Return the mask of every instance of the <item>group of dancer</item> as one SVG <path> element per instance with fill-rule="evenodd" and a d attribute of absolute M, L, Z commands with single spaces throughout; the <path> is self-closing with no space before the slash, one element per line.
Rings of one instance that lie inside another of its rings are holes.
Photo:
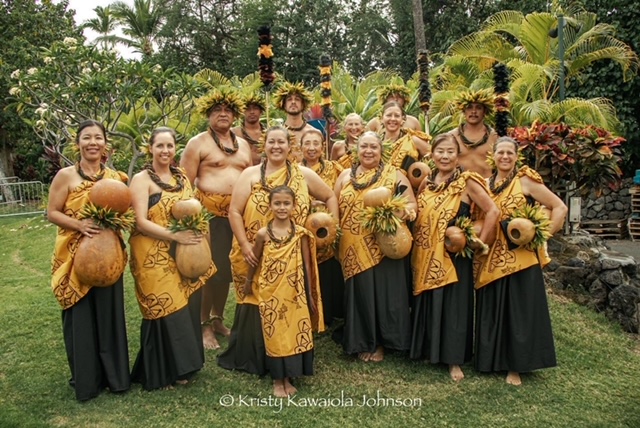
<path fill-rule="evenodd" d="M 453 132 L 432 137 L 421 131 L 418 120 L 404 112 L 409 92 L 394 85 L 380 90 L 381 116 L 367 124 L 355 113 L 343 119 L 344 139 L 327 148 L 325 135 L 303 119 L 312 98 L 302 85 L 284 83 L 275 95 L 274 102 L 286 115 L 283 125 L 264 129 L 259 118 L 265 111 L 264 100 L 255 94 L 244 98 L 232 89 L 216 89 L 197 101 L 197 111 L 208 119 L 208 130 L 190 139 L 176 167 L 176 133 L 168 127 L 154 130 L 148 143 L 149 162 L 130 182 L 136 226 L 129 240 L 131 255 L 130 264 L 142 317 L 140 349 L 131 373 L 129 369 L 122 277 L 111 287 L 93 287 L 78 280 L 72 265 L 78 241 L 100 234 L 100 226 L 80 215 L 93 185 L 104 177 L 127 181 L 125 176 L 101 164 L 107 141 L 105 129 L 98 121 L 86 121 L 79 125 L 76 141 L 81 159 L 73 166 L 61 169 L 52 182 L 47 216 L 58 228 L 53 263 L 52 289 L 62 308 L 64 341 L 77 400 L 89 400 L 106 388 L 113 392 L 127 391 L 132 380 L 151 390 L 188 382 L 204 363 L 204 349 L 220 349 L 217 336 L 228 336 L 228 348 L 217 357 L 222 368 L 272 376 L 274 396 L 284 397 L 296 394 L 292 379 L 313 374 L 313 333 L 335 325 L 333 335 L 346 352 L 365 362 L 382 362 L 386 351 L 407 352 L 411 358 L 447 365 L 452 380 L 459 381 L 464 377 L 461 366 L 473 359 L 474 367 L 481 372 L 507 371 L 507 383 L 520 385 L 520 373 L 556 365 L 555 351 L 541 267 L 549 261 L 544 250 L 512 245 L 504 229 L 514 211 L 535 203 L 550 209 L 550 234 L 561 229 L 567 209 L 560 199 L 545 187 L 537 172 L 518 165 L 518 143 L 507 137 L 498 138 L 484 120 L 493 105 L 472 100 L 462 107 L 466 122 Z M 413 230 L 413 248 L 407 257 L 395 260 L 384 256 L 373 232 L 363 227 L 364 196 L 369 190 L 384 187 L 406 199 L 406 208 L 397 216 Z M 447 251 L 444 231 L 461 217 L 484 219 L 477 236 L 485 245 L 471 257 Z M 188 231 L 172 232 L 169 225 L 174 203 L 196 197 L 213 217 L 205 234 Z M 213 258 L 207 272 L 198 278 L 183 278 L 174 261 L 175 244 L 194 245 L 208 238 Z M 325 211 L 341 226 L 338 244 L 316 251 L 315 236 L 303 227 L 311 211 Z M 406 174 L 412 164 L 427 158 L 436 166 L 419 186 L 413 186 Z M 236 309 L 231 330 L 224 324 L 224 310 L 231 283 L 235 289 Z M 495 167 L 484 162 L 489 154 Z"/>

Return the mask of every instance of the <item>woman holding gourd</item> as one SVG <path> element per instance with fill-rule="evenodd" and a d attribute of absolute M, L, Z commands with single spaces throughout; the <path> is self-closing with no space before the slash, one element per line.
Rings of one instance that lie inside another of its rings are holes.
<path fill-rule="evenodd" d="M 134 176 L 131 183 L 132 203 L 136 216 L 136 230 L 130 237 L 131 253 L 131 269 L 136 285 L 136 294 L 142 317 L 140 336 L 140 348 L 132 373 L 132 381 L 141 383 L 145 390 L 170 389 L 175 384 L 183 384 L 204 365 L 204 353 L 200 321 L 201 288 L 206 280 L 215 273 L 216 269 L 209 255 L 196 258 L 206 262 L 202 270 L 191 277 L 185 276 L 186 269 L 176 263 L 176 246 L 208 246 L 208 219 L 202 217 L 200 203 L 194 199 L 192 187 L 183 170 L 173 165 L 176 149 L 176 132 L 170 128 L 162 127 L 154 130 L 151 135 L 148 148 L 151 161 L 143 170 Z M 192 229 L 181 227 L 172 216 L 189 203 L 196 209 L 189 213 L 194 221 Z"/>
<path fill-rule="evenodd" d="M 513 385 L 521 385 L 520 373 L 556 366 L 556 359 L 554 343 L 541 266 L 549 262 L 543 244 L 549 236 L 562 228 L 567 209 L 563 202 L 545 186 L 539 174 L 526 166 L 518 167 L 519 144 L 510 137 L 502 137 L 497 140 L 493 151 L 494 171 L 489 180 L 489 188 L 500 211 L 500 226 L 497 237 L 486 256 L 478 257 L 479 266 L 476 281 L 477 297 L 475 351 L 475 368 L 482 372 L 507 371 L 506 382 Z M 524 218 L 529 222 L 528 226 L 514 231 L 514 224 Z M 543 213 L 543 206 L 551 211 L 549 216 Z M 528 242 L 521 240 L 525 234 L 529 234 Z"/>
<path fill-rule="evenodd" d="M 450 376 L 456 382 L 462 380 L 464 375 L 460 366 L 471 359 L 473 340 L 473 276 L 471 251 L 466 244 L 471 238 L 480 240 L 478 250 L 487 249 L 486 244 L 494 238 L 499 211 L 491 199 L 483 178 L 476 173 L 464 171 L 458 166 L 459 145 L 451 134 L 442 134 L 435 137 L 430 150 L 435 167 L 430 177 L 425 178 L 418 195 L 418 212 L 414 232 L 414 247 L 412 251 L 413 291 L 415 298 L 413 309 L 413 329 L 410 354 L 411 359 L 425 358 L 432 364 L 443 363 L 448 365 Z M 483 226 L 476 238 L 471 233 L 472 227 L 470 217 L 472 202 L 486 214 Z"/>

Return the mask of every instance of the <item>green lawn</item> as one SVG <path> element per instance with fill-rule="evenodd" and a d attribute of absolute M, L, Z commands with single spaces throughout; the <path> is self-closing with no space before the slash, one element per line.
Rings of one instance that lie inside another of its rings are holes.
<path fill-rule="evenodd" d="M 86 403 L 77 403 L 68 382 L 69 374 L 62 339 L 60 309 L 51 292 L 49 272 L 56 228 L 40 217 L 0 218 L 0 270 L 2 274 L 2 303 L 0 309 L 0 427 L 147 427 L 282 426 L 303 427 L 310 426 L 343 427 L 362 426 L 407 427 L 411 426 L 500 427 L 640 427 L 640 343 L 637 337 L 630 337 L 603 317 L 560 296 L 549 295 L 559 363 L 557 368 L 523 376 L 523 387 L 506 386 L 503 374 L 481 375 L 465 366 L 466 378 L 458 385 L 451 383 L 445 368 L 412 361 L 401 355 L 388 355 L 381 364 L 364 364 L 342 355 L 340 348 L 325 334 L 316 340 L 316 375 L 298 382 L 299 394 L 290 402 L 270 399 L 271 380 L 219 369 L 215 362 L 216 351 L 208 351 L 206 366 L 190 385 L 167 391 L 145 392 L 137 384 L 127 393 L 120 395 L 106 393 Z M 132 279 L 128 273 L 125 280 L 130 358 L 132 363 L 138 349 L 140 316 L 134 294 Z M 231 296 L 226 317 L 232 320 L 234 303 Z"/>

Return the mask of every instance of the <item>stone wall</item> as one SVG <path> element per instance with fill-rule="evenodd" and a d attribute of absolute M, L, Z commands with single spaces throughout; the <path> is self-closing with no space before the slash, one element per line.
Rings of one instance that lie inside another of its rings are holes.
<path fill-rule="evenodd" d="M 582 198 L 581 221 L 600 220 L 612 220 L 627 219 L 631 213 L 631 196 L 629 192 L 629 188 L 634 185 L 631 178 L 622 180 L 622 184 L 619 191 L 613 191 L 608 188 L 604 189 L 599 197 L 598 197 L 593 189 L 588 195 Z"/>

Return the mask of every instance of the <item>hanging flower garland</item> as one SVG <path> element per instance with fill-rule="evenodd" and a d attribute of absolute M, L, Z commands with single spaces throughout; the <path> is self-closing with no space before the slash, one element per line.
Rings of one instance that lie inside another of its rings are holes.
<path fill-rule="evenodd" d="M 494 88 L 495 94 L 494 105 L 496 110 L 495 121 L 496 131 L 499 136 L 503 136 L 507 135 L 509 124 L 509 111 L 510 105 L 509 98 L 509 72 L 505 64 L 497 63 L 493 66 L 494 78 Z"/>

